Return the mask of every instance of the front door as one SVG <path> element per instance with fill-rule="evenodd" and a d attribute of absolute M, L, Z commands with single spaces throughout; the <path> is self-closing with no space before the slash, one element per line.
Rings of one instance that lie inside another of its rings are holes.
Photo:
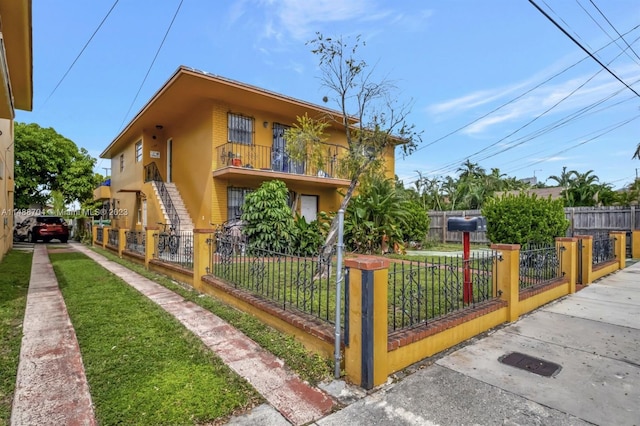
<path fill-rule="evenodd" d="M 172 182 L 172 139 L 168 139 L 167 142 L 167 175 L 166 182 Z"/>
<path fill-rule="evenodd" d="M 285 143 L 284 132 L 289 127 L 278 123 L 273 123 L 272 164 L 272 171 L 299 174 L 304 174 L 304 162 L 300 162 L 292 161 L 288 156 L 285 149 L 286 141 Z"/>

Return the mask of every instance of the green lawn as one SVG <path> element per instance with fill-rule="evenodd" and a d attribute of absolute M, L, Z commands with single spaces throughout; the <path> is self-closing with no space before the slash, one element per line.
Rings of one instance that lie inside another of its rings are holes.
<path fill-rule="evenodd" d="M 26 302 L 29 283 L 32 259 L 32 253 L 23 252 L 14 250 L 9 252 L 0 265 L 0 425 L 9 425 L 12 400 L 15 387 L 15 382 L 19 360 L 19 356 L 22 337 L 22 323 L 26 306 Z"/>
<path fill-rule="evenodd" d="M 238 329 L 265 349 L 284 360 L 285 364 L 295 372 L 303 379 L 313 384 L 332 377 L 333 371 L 333 362 L 309 351 L 299 342 L 295 340 L 292 336 L 281 333 L 254 317 L 227 305 L 207 295 L 196 292 L 192 287 L 179 284 L 165 276 L 145 269 L 142 265 L 119 258 L 110 252 L 99 248 L 92 248 L 98 253 L 150 279 L 179 294 L 184 298 L 208 310 Z"/>
<path fill-rule="evenodd" d="M 261 398 L 250 385 L 230 370 L 194 336 L 166 312 L 118 278 L 81 253 L 51 253 L 50 257 L 74 327 L 81 350 L 98 422 L 105 425 L 118 424 L 179 425 L 208 423 L 229 415 L 235 411 L 259 402 Z"/>

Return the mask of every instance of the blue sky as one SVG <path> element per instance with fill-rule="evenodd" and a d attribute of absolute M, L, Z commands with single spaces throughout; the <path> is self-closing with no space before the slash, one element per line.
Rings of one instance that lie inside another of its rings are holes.
<path fill-rule="evenodd" d="M 152 68 L 148 70 L 181 0 L 120 0 L 63 81 L 54 89 L 112 6 L 115 0 L 67 0 L 60 2 L 33 0 L 34 111 L 17 113 L 17 120 L 52 127 L 96 157 L 181 64 L 319 104 L 327 91 L 320 86 L 317 59 L 305 43 L 318 31 L 327 36 L 361 37 L 367 42 L 361 56 L 397 86 L 398 100 L 413 103 L 410 119 L 422 133 L 422 149 L 406 159 L 398 155 L 396 172 L 407 184 L 418 178 L 417 170 L 426 176 L 455 175 L 458 166 L 468 158 L 488 170 L 495 167 L 511 176 L 545 178 L 561 172 L 563 166 L 583 172 L 590 170 L 617 189 L 634 180 L 640 161 L 630 159 L 640 139 L 640 97 L 624 86 L 569 39 L 526 0 L 385 1 L 381 0 L 242 0 L 232 1 L 184 0 Z M 636 0 L 535 0 L 545 11 L 628 85 L 640 93 L 640 18 L 640 3 Z M 98 161 L 97 171 L 109 166 L 108 160 Z M 615 33 L 622 33 L 631 50 Z"/>

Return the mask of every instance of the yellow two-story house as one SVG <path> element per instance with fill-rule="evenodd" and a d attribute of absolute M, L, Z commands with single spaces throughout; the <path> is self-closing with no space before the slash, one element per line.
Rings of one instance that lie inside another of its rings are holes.
<path fill-rule="evenodd" d="M 305 113 L 314 118 L 328 118 L 331 123 L 339 123 L 336 111 L 253 86 L 181 66 L 102 153 L 101 157 L 111 160 L 111 186 L 100 186 L 94 193 L 94 198 L 103 200 L 113 227 L 140 230 L 163 223 L 182 231 L 206 229 L 240 217 L 245 196 L 263 182 L 276 179 L 283 181 L 289 188 L 291 208 L 309 220 L 315 220 L 319 211 L 336 211 L 341 201 L 340 190 L 346 189 L 350 182 L 341 172 L 340 164 L 348 152 L 344 129 L 335 124 L 327 130 L 327 142 L 322 144 L 323 156 L 312 161 L 293 161 L 286 152 L 284 131 Z M 387 175 L 394 177 L 394 153 L 391 147 L 386 154 Z"/>
<path fill-rule="evenodd" d="M 15 162 L 14 127 L 15 109 L 32 110 L 33 85 L 32 80 L 32 23 L 31 0 L 0 0 L 0 261 L 12 247 L 14 222 L 13 210 L 14 206 L 14 170 Z"/>

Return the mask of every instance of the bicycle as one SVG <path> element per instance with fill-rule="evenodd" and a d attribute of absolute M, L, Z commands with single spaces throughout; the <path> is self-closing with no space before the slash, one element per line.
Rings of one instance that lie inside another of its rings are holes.
<path fill-rule="evenodd" d="M 180 236 L 175 234 L 175 229 L 171 226 L 169 226 L 169 233 L 166 229 L 168 225 L 164 223 L 158 222 L 159 225 L 163 226 L 163 231 L 159 233 L 158 238 L 158 250 L 159 254 L 162 254 L 168 246 L 169 252 L 172 255 L 176 255 L 178 251 L 180 243 Z"/>

